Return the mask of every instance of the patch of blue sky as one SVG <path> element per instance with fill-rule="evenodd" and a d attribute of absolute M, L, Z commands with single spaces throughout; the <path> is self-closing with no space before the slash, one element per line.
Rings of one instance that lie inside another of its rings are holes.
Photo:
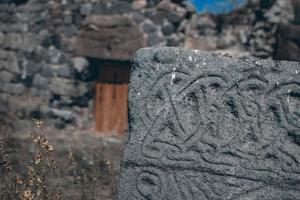
<path fill-rule="evenodd" d="M 229 12 L 233 10 L 237 7 L 242 5 L 246 3 L 247 0 L 187 0 L 190 2 L 196 7 L 197 12 L 209 12 L 218 14 L 219 13 L 224 13 Z"/>

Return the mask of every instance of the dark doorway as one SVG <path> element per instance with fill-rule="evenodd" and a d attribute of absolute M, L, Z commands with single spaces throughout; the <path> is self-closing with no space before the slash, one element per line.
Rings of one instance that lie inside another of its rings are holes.
<path fill-rule="evenodd" d="M 96 79 L 94 103 L 95 130 L 102 134 L 116 135 L 120 135 L 125 132 L 128 126 L 127 98 L 128 92 L 128 87 L 130 72 L 130 62 L 114 62 L 106 61 L 108 62 L 103 62 L 97 67 L 96 74 Z"/>

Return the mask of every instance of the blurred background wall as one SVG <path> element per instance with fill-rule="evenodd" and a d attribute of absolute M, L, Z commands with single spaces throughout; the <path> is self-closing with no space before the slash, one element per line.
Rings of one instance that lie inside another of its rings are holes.
<path fill-rule="evenodd" d="M 127 125 L 127 106 L 126 95 L 132 55 L 139 48 L 149 46 L 177 46 L 217 52 L 237 57 L 251 56 L 268 59 L 300 60 L 300 5 L 299 0 L 264 0 L 230 1 L 228 6 L 216 1 L 151 0 L 0 0 L 0 113 L 1 119 L 10 122 L 35 118 L 52 121 L 58 129 L 72 126 L 83 129 L 95 128 L 97 124 L 104 122 L 98 128 L 98 132 L 125 132 Z M 192 3 L 197 4 L 197 13 Z M 118 104 L 124 105 L 116 110 Z M 116 118 L 120 121 L 114 126 Z"/>

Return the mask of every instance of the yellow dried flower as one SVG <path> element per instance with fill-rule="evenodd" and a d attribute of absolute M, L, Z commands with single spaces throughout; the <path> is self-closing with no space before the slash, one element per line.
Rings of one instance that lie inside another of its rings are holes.
<path fill-rule="evenodd" d="M 43 126 L 43 121 L 37 119 L 33 119 L 33 121 L 37 128 L 42 128 Z"/>
<path fill-rule="evenodd" d="M 31 178 L 28 180 L 28 184 L 32 186 L 34 185 L 35 179 L 36 178 Z"/>
<path fill-rule="evenodd" d="M 35 158 L 35 164 L 39 164 L 42 160 L 42 155 L 39 153 L 38 153 Z"/>
<path fill-rule="evenodd" d="M 33 138 L 33 142 L 35 143 L 39 143 L 40 141 L 40 136 L 35 136 L 37 137 Z"/>
<path fill-rule="evenodd" d="M 31 176 L 33 176 L 34 170 L 34 168 L 30 166 L 27 166 L 28 175 Z"/>
<path fill-rule="evenodd" d="M 24 183 L 21 177 L 17 175 L 15 180 L 16 184 L 21 185 Z"/>
<path fill-rule="evenodd" d="M 13 166 L 9 165 L 7 166 L 6 167 L 7 172 L 8 171 L 12 171 L 12 167 Z"/>
<path fill-rule="evenodd" d="M 46 151 L 47 150 L 51 152 L 53 152 L 54 149 L 52 145 L 48 144 L 46 147 Z"/>
<path fill-rule="evenodd" d="M 106 163 L 108 165 L 110 165 L 111 164 L 109 160 L 107 160 Z"/>
<path fill-rule="evenodd" d="M 23 191 L 23 198 L 21 199 L 26 200 L 33 200 L 34 199 L 34 195 L 33 192 L 29 189 L 27 189 Z"/>
<path fill-rule="evenodd" d="M 42 183 L 42 181 L 40 177 L 37 177 L 37 181 L 38 183 Z"/>

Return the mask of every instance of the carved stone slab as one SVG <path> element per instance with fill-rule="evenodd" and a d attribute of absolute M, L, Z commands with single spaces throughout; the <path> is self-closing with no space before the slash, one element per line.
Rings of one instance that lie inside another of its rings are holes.
<path fill-rule="evenodd" d="M 124 152 L 117 196 L 118 200 L 196 200 L 291 200 L 300 199 L 300 64 L 296 62 L 284 62 L 246 59 L 242 60 L 198 51 L 174 48 L 146 48 L 138 51 L 135 58 L 131 78 L 129 97 L 129 113 L 130 131 L 129 140 Z"/>

